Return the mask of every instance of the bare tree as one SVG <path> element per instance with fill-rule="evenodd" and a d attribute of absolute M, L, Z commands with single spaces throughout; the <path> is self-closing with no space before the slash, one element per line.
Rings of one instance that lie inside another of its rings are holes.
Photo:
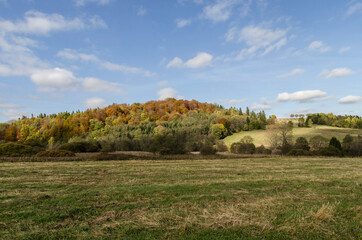
<path fill-rule="evenodd" d="M 273 150 L 279 146 L 285 146 L 291 143 L 293 135 L 292 136 L 293 125 L 287 122 L 280 122 L 267 126 L 267 134 L 270 146 Z"/>

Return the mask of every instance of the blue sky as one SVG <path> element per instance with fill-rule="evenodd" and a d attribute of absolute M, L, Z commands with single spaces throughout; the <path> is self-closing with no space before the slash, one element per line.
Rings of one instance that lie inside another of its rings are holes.
<path fill-rule="evenodd" d="M 227 106 L 250 107 L 256 111 L 265 110 L 267 114 L 275 114 L 279 117 L 285 117 L 293 113 L 332 112 L 338 114 L 362 115 L 362 1 L 324 0 L 315 1 L 263 0 L 121 0 L 64 0 L 60 1 L 38 0 L 0 0 L 0 121 L 7 121 L 23 115 L 79 110 L 119 103 L 143 102 L 171 97 L 217 103 Z"/>

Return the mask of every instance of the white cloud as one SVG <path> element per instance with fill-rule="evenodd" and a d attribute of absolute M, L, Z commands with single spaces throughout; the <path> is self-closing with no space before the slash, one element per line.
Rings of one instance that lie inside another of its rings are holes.
<path fill-rule="evenodd" d="M 129 74 L 129 73 L 134 74 L 138 74 L 143 75 L 147 77 L 151 77 L 156 75 L 156 73 L 150 72 L 150 71 L 135 67 L 126 66 L 126 65 L 117 64 L 109 62 L 103 62 L 102 61 L 101 66 L 108 70 L 113 71 L 118 71 Z"/>
<path fill-rule="evenodd" d="M 143 16 L 147 13 L 147 9 L 142 6 L 141 5 L 138 9 L 137 15 L 139 16 Z"/>
<path fill-rule="evenodd" d="M 312 51 L 327 52 L 331 50 L 332 49 L 328 46 L 325 46 L 323 42 L 321 41 L 313 41 L 313 43 L 312 41 L 308 47 L 308 49 Z"/>
<path fill-rule="evenodd" d="M 65 59 L 87 61 L 97 63 L 97 65 L 111 71 L 118 71 L 122 72 L 126 74 L 136 74 L 143 75 L 147 77 L 151 77 L 156 75 L 157 74 L 140 68 L 123 65 L 109 62 L 100 60 L 96 55 L 90 54 L 80 53 L 74 50 L 70 49 L 63 49 L 57 53 L 57 56 Z"/>
<path fill-rule="evenodd" d="M 78 83 L 78 79 L 73 75 L 73 73 L 67 70 L 59 68 L 53 68 L 55 69 L 51 69 L 41 70 L 36 72 L 31 75 L 31 80 L 40 88 L 37 90 L 44 92 L 49 92 L 57 90 L 61 90 L 74 88 L 77 83 Z"/>
<path fill-rule="evenodd" d="M 218 0 L 213 4 L 211 4 L 204 7 L 202 12 L 201 17 L 202 18 L 210 20 L 214 23 L 227 21 L 231 16 L 233 10 L 238 10 L 238 16 L 245 16 L 249 13 L 250 9 L 250 6 L 252 2 L 251 0 Z"/>
<path fill-rule="evenodd" d="M 288 73 L 282 74 L 277 76 L 277 78 L 285 78 L 290 77 L 295 75 L 304 73 L 306 71 L 303 69 L 297 68 Z"/>
<path fill-rule="evenodd" d="M 203 2 L 203 0 L 178 0 L 176 1 L 180 4 L 183 4 L 188 1 L 191 1 L 195 3 L 196 4 L 202 4 Z"/>
<path fill-rule="evenodd" d="M 306 114 L 312 110 L 311 108 L 301 108 L 303 109 L 299 109 L 292 112 L 292 114 Z"/>
<path fill-rule="evenodd" d="M 351 5 L 348 9 L 346 13 L 348 17 L 349 16 L 350 16 L 358 12 L 361 12 L 362 10 L 362 3 L 354 3 L 356 4 Z"/>
<path fill-rule="evenodd" d="M 362 102 L 362 97 L 360 96 L 354 96 L 351 95 L 344 97 L 338 100 L 340 101 L 337 101 L 341 104 L 351 104 L 355 103 Z"/>
<path fill-rule="evenodd" d="M 356 74 L 351 69 L 347 68 L 335 68 L 335 69 L 328 71 L 330 70 L 323 70 L 320 75 L 320 76 L 324 76 L 328 79 L 333 78 L 337 78 L 346 76 Z"/>
<path fill-rule="evenodd" d="M 186 26 L 191 24 L 191 19 L 177 19 L 176 22 L 176 24 L 178 28 L 182 28 Z"/>
<path fill-rule="evenodd" d="M 248 100 L 247 98 L 242 98 L 244 99 L 239 99 L 223 100 L 222 100 L 217 101 L 221 104 L 223 104 L 229 106 L 237 105 L 244 102 Z"/>
<path fill-rule="evenodd" d="M 90 92 L 114 92 L 120 94 L 124 94 L 124 91 L 121 89 L 122 85 L 117 83 L 101 80 L 97 78 L 79 78 L 75 77 L 71 71 L 65 69 L 57 68 L 52 69 L 40 70 L 31 75 L 31 79 L 38 87 L 38 91 L 43 92 L 51 92 L 69 90 L 78 90 Z"/>
<path fill-rule="evenodd" d="M 270 105 L 260 104 L 253 104 L 251 107 L 252 110 L 257 111 L 270 110 L 272 107 Z"/>
<path fill-rule="evenodd" d="M 29 11 L 25 13 L 24 20 L 22 21 L 13 22 L 8 20 L 0 20 L 0 30 L 4 32 L 11 33 L 34 34 L 42 35 L 46 35 L 52 32 L 61 31 L 79 30 L 84 29 L 87 27 L 107 27 L 104 21 L 98 17 L 93 17 L 86 21 L 84 19 L 76 18 L 68 20 L 61 15 L 57 14 L 46 14 L 41 12 L 35 11 Z"/>
<path fill-rule="evenodd" d="M 179 99 L 183 97 L 177 95 L 177 91 L 175 89 L 171 88 L 164 88 L 160 90 L 157 93 L 159 97 L 159 100 L 163 100 L 169 98 L 174 98 Z"/>
<path fill-rule="evenodd" d="M 18 108 L 22 107 L 20 105 L 6 102 L 0 101 L 0 108 Z"/>
<path fill-rule="evenodd" d="M 199 53 L 193 58 L 189 60 L 184 64 L 186 67 L 193 68 L 200 68 L 205 67 L 210 65 L 213 58 L 213 56 L 207 53 L 203 52 Z"/>
<path fill-rule="evenodd" d="M 10 109 L 5 111 L 4 111 L 0 113 L 0 115 L 4 116 L 8 118 L 8 120 L 18 120 L 16 119 L 23 117 L 21 116 L 25 116 L 29 114 L 28 113 L 23 111 L 13 110 L 15 109 Z"/>
<path fill-rule="evenodd" d="M 254 26 L 252 25 L 239 29 L 235 27 L 229 29 L 225 36 L 226 41 L 231 41 L 239 43 L 245 43 L 248 47 L 241 50 L 235 58 L 235 60 L 240 60 L 247 56 L 253 56 L 258 54 L 263 56 L 271 52 L 271 51 L 278 50 L 287 43 L 287 39 L 286 35 L 288 30 L 281 29 L 277 29 L 273 30 L 260 26 Z"/>
<path fill-rule="evenodd" d="M 107 105 L 106 101 L 102 98 L 97 97 L 93 97 L 93 98 L 86 99 L 84 103 L 87 108 L 102 108 L 107 106 Z"/>
<path fill-rule="evenodd" d="M 58 51 L 57 56 L 63 58 L 73 60 L 78 60 L 87 61 L 98 62 L 100 61 L 97 56 L 93 55 L 94 54 L 90 54 L 78 53 L 77 51 L 70 49 L 65 49 Z"/>
<path fill-rule="evenodd" d="M 277 102 L 281 102 L 294 101 L 299 103 L 306 102 L 311 102 L 326 99 L 327 97 L 327 93 L 320 90 L 306 90 L 302 91 L 299 91 L 292 93 L 283 92 L 285 93 L 279 93 L 276 100 Z"/>
<path fill-rule="evenodd" d="M 37 47 L 37 42 L 29 38 L 16 36 L 12 34 L 8 34 L 4 33 L 0 33 L 0 76 L 26 76 L 32 73 L 35 69 L 44 68 L 48 67 L 48 64 L 42 61 L 35 56 L 30 48 L 31 47 Z"/>
<path fill-rule="evenodd" d="M 106 5 L 110 3 L 110 0 L 74 0 L 76 6 L 83 6 L 87 4 L 88 3 L 96 3 L 100 5 Z"/>
<path fill-rule="evenodd" d="M 124 94 L 124 92 L 121 88 L 122 85 L 118 83 L 110 82 L 102 80 L 95 78 L 84 78 L 83 81 L 82 86 L 85 91 L 94 92 L 102 92 L 106 91 L 111 92 L 115 92 L 120 94 Z"/>
<path fill-rule="evenodd" d="M 228 20 L 230 18 L 232 7 L 235 3 L 235 1 L 231 0 L 218 0 L 216 4 L 212 5 L 205 6 L 203 10 L 202 17 L 206 19 L 208 19 L 214 22 L 214 23 Z"/>
<path fill-rule="evenodd" d="M 183 66 L 183 62 L 182 59 L 181 59 L 177 57 L 174 58 L 174 59 L 170 61 L 167 65 L 167 68 L 176 67 L 178 68 Z"/>
<path fill-rule="evenodd" d="M 182 67 L 189 68 L 201 68 L 205 67 L 210 66 L 212 61 L 213 57 L 212 55 L 204 52 L 200 52 L 193 58 L 185 62 L 183 62 L 183 60 L 177 57 L 176 57 L 168 63 L 167 68 L 175 67 L 178 68 L 184 68 Z"/>
<path fill-rule="evenodd" d="M 98 16 L 93 16 L 93 17 L 89 19 L 89 21 L 92 27 L 102 28 L 106 28 L 108 27 L 105 21 Z"/>
<path fill-rule="evenodd" d="M 347 47 L 342 47 L 339 51 L 339 53 L 344 53 L 351 50 L 351 47 L 349 46 Z"/>

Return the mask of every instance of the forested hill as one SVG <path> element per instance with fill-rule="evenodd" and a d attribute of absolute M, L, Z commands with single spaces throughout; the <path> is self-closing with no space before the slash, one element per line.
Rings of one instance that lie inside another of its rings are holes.
<path fill-rule="evenodd" d="M 74 113 L 65 112 L 50 115 L 40 114 L 39 116 L 30 118 L 24 117 L 10 124 L 4 123 L 0 125 L 0 140 L 24 142 L 30 138 L 35 138 L 45 141 L 58 141 L 67 140 L 76 136 L 83 136 L 90 132 L 97 132 L 97 135 L 105 135 L 112 129 L 116 127 L 126 126 L 128 134 L 135 129 L 140 129 L 141 134 L 153 134 L 156 127 L 180 128 L 185 125 L 189 126 L 199 124 L 201 119 L 208 121 L 203 123 L 208 126 L 224 116 L 226 119 L 220 121 L 227 129 L 222 130 L 224 135 L 246 128 L 244 125 L 248 124 L 247 128 L 255 129 L 262 128 L 266 123 L 266 118 L 264 112 L 258 114 L 250 112 L 248 108 L 245 115 L 242 110 L 233 108 L 225 109 L 221 106 L 214 104 L 206 103 L 202 103 L 195 100 L 178 100 L 170 98 L 162 101 L 151 101 L 144 103 L 135 103 L 131 105 L 125 104 L 114 104 L 101 109 L 89 109 L 83 112 L 78 111 Z"/>

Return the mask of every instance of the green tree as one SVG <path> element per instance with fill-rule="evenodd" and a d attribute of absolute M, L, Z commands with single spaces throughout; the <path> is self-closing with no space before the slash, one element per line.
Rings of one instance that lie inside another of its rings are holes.
<path fill-rule="evenodd" d="M 307 139 L 303 137 L 298 137 L 300 138 L 297 138 L 295 146 L 295 148 L 300 149 L 307 151 L 309 151 L 310 148 L 308 143 Z"/>
<path fill-rule="evenodd" d="M 342 150 L 342 146 L 340 142 L 336 137 L 332 137 L 330 141 L 329 146 L 335 147 L 336 148 L 340 150 Z"/>

